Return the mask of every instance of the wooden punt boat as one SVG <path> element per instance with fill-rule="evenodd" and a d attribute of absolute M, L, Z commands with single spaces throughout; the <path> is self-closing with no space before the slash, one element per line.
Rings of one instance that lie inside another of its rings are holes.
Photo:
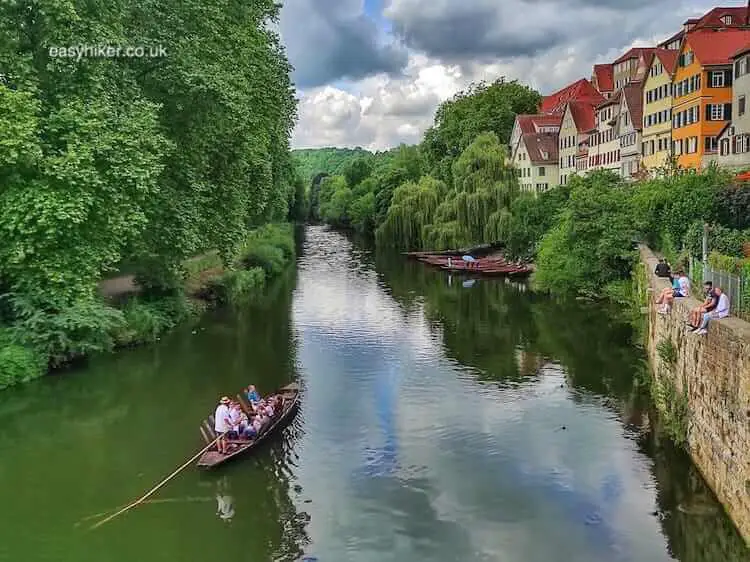
<path fill-rule="evenodd" d="M 507 261 L 501 256 L 492 256 L 476 259 L 471 268 L 459 258 L 452 258 L 450 266 L 448 262 L 448 257 L 431 255 L 416 258 L 422 263 L 440 268 L 445 271 L 454 272 L 465 272 L 486 275 L 504 276 L 529 275 L 533 270 L 532 266 L 528 264 L 512 262 Z"/>
<path fill-rule="evenodd" d="M 276 413 L 267 426 L 261 430 L 260 434 L 251 440 L 244 439 L 228 440 L 230 451 L 226 454 L 221 454 L 214 448 L 204 453 L 197 462 L 197 467 L 204 469 L 211 469 L 223 464 L 241 455 L 248 454 L 269 439 L 271 435 L 283 428 L 290 422 L 298 409 L 299 401 L 299 384 L 291 383 L 277 390 L 274 394 L 282 395 L 282 409 Z M 214 430 L 215 421 L 213 413 L 200 426 L 201 435 L 207 444 L 215 440 L 217 435 Z M 244 395 L 238 393 L 237 398 L 246 414 L 250 411 L 250 407 Z"/>

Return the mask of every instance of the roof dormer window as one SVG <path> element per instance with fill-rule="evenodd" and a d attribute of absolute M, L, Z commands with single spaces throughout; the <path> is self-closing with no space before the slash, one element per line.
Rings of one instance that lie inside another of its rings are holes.
<path fill-rule="evenodd" d="M 732 15 L 725 15 L 721 17 L 721 21 L 726 25 L 730 25 L 733 23 L 733 19 Z"/>

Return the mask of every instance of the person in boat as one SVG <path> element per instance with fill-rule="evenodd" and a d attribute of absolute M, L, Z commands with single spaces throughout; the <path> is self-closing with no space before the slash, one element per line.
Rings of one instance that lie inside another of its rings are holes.
<path fill-rule="evenodd" d="M 256 435 L 260 433 L 263 428 L 265 424 L 266 419 L 267 419 L 265 415 L 262 411 L 258 411 L 253 418 L 252 425 Z"/>
<path fill-rule="evenodd" d="M 471 269 L 475 267 L 476 265 L 476 261 L 477 261 L 473 256 L 469 255 L 464 255 L 463 254 L 462 259 L 465 263 L 467 269 Z"/>
<path fill-rule="evenodd" d="M 258 402 L 261 402 L 261 398 L 254 385 L 249 385 L 246 390 L 246 394 L 247 400 L 254 409 Z"/>
<path fill-rule="evenodd" d="M 233 401 L 231 404 L 229 417 L 230 417 L 231 428 L 227 435 L 228 439 L 238 439 L 244 432 L 244 430 L 247 425 L 247 417 L 242 410 L 239 402 Z"/>
<path fill-rule="evenodd" d="M 270 418 L 274 417 L 275 411 L 275 405 L 274 407 L 275 401 L 272 399 L 270 399 L 266 401 L 264 408 L 266 415 Z"/>
<path fill-rule="evenodd" d="M 230 415 L 230 399 L 225 396 L 220 399 L 220 402 L 215 411 L 215 431 L 218 437 L 216 443 L 219 453 L 226 454 L 228 446 L 227 439 L 227 434 L 231 431 L 232 427 Z"/>

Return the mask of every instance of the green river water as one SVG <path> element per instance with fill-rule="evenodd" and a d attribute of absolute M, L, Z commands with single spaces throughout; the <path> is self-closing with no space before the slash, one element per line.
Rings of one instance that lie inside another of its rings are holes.
<path fill-rule="evenodd" d="M 0 393 L 0 561 L 115 562 L 295 561 L 306 557 L 321 562 L 420 562 L 424 561 L 573 562 L 730 562 L 750 559 L 748 550 L 690 462 L 660 437 L 638 381 L 643 368 L 630 326 L 597 306 L 553 301 L 501 280 L 472 280 L 443 274 L 397 256 L 383 257 L 322 226 L 307 227 L 297 270 L 273 285 L 261 301 L 237 311 L 216 311 L 151 346 L 92 359 L 87 366 Z M 262 393 L 295 379 L 303 386 L 303 406 L 292 424 L 269 446 L 212 474 L 190 467 L 146 503 L 99 528 L 90 528 L 101 516 L 141 495 L 201 447 L 197 427 L 221 396 L 254 382 Z"/>

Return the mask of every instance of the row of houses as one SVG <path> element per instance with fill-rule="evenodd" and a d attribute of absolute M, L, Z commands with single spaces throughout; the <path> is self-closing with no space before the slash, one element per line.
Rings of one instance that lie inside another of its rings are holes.
<path fill-rule="evenodd" d="M 750 167 L 750 1 L 746 7 L 715 8 L 700 17 L 687 20 L 679 32 L 656 46 L 632 48 L 611 63 L 595 64 L 590 79 L 583 78 L 544 98 L 537 115 L 517 115 L 510 141 L 510 159 L 517 170 L 522 188 L 531 191 L 542 191 L 568 182 L 572 175 L 598 169 L 611 170 L 628 179 L 643 177 L 675 162 L 683 168 L 703 168 L 714 162 L 727 167 Z"/>

